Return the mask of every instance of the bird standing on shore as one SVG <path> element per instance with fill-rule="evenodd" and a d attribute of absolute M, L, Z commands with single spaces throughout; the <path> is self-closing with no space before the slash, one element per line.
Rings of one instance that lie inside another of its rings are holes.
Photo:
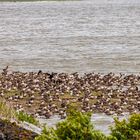
<path fill-rule="evenodd" d="M 6 66 L 6 68 L 4 68 L 2 73 L 3 75 L 7 75 L 8 70 L 9 66 Z"/>

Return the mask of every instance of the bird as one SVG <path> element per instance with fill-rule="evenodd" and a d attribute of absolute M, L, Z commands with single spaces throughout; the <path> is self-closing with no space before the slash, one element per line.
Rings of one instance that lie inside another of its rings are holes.
<path fill-rule="evenodd" d="M 39 70 L 38 73 L 38 75 L 42 74 L 42 70 Z"/>
<path fill-rule="evenodd" d="M 9 66 L 6 66 L 6 68 L 4 68 L 2 73 L 3 75 L 7 75 L 8 70 Z"/>

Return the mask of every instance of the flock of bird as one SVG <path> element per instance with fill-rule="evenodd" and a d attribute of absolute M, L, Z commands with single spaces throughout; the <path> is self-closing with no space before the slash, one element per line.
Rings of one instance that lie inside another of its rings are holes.
<path fill-rule="evenodd" d="M 107 115 L 118 114 L 123 114 L 124 112 L 135 113 L 140 113 L 140 75 L 130 75 L 109 73 L 107 74 L 94 73 L 94 72 L 81 75 L 80 76 L 77 72 L 69 74 L 67 73 L 45 73 L 40 70 L 37 72 L 12 72 L 8 71 L 8 66 L 0 73 L 0 97 L 3 98 L 12 106 L 18 111 L 24 111 L 35 116 L 44 116 L 47 118 L 55 114 L 59 114 L 62 118 L 66 118 L 66 111 L 69 106 L 77 107 L 80 111 L 85 112 L 90 111 L 94 113 L 106 113 Z"/>

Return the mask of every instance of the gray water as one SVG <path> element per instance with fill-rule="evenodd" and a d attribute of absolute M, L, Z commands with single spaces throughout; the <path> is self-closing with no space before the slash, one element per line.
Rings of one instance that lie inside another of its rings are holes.
<path fill-rule="evenodd" d="M 113 116 L 106 115 L 103 113 L 95 113 L 97 114 L 93 114 L 91 117 L 91 122 L 93 125 L 95 129 L 95 130 L 99 130 L 108 135 L 109 133 L 110 135 L 110 126 L 113 126 L 114 125 L 114 121 Z M 51 127 L 56 128 L 56 124 L 59 122 L 61 122 L 64 120 L 59 118 L 61 117 L 57 115 L 53 115 L 55 116 L 52 116 L 48 119 L 47 119 L 40 117 L 36 119 L 40 122 L 40 124 L 44 125 L 43 126 L 45 125 L 50 128 Z M 42 129 L 27 122 L 23 122 L 19 125 L 26 129 L 30 130 L 37 133 L 37 134 L 41 134 Z M 124 113 L 124 115 L 122 116 L 118 116 L 119 120 L 125 119 L 128 120 L 128 115 L 129 115 L 128 113 Z"/>
<path fill-rule="evenodd" d="M 106 134 L 109 134 L 110 132 L 110 126 L 113 126 L 114 124 L 114 120 L 113 118 L 117 116 L 106 115 L 103 113 L 95 113 L 97 114 L 93 114 L 91 117 L 91 122 L 96 130 L 99 130 Z M 41 124 L 47 124 L 48 127 L 55 127 L 55 125 L 59 122 L 64 121 L 62 120 L 61 120 L 59 116 L 55 115 L 53 116 L 49 119 L 45 119 L 41 118 L 38 119 Z M 128 113 L 124 113 L 124 115 L 122 116 L 118 116 L 119 118 L 119 120 L 126 119 L 127 121 L 128 117 Z"/>
<path fill-rule="evenodd" d="M 92 72 L 92 71 L 104 73 L 111 72 L 109 71 L 115 72 L 138 73 L 140 69 L 140 0 L 84 0 L 80 1 L 64 1 L 56 2 L 58 1 L 30 2 L 0 2 L 0 70 L 9 64 L 11 70 L 30 71 L 37 71 L 41 69 L 45 71 L 66 72 L 73 72 L 78 71 L 79 73 Z"/>

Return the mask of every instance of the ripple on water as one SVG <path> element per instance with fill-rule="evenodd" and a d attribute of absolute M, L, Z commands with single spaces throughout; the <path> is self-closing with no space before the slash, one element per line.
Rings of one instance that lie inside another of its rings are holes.
<path fill-rule="evenodd" d="M 139 72 L 140 67 L 139 63 L 140 55 L 140 27 L 140 0 L 90 0 L 83 0 L 81 1 L 65 1 L 59 2 L 55 1 L 51 2 L 32 2 L 0 3 L 0 70 L 8 64 L 11 66 L 12 70 L 29 71 L 36 71 L 40 69 L 47 71 L 62 72 L 74 72 L 76 71 L 82 73 L 95 71 L 104 73 L 113 72 L 120 72 L 135 73 Z"/>

